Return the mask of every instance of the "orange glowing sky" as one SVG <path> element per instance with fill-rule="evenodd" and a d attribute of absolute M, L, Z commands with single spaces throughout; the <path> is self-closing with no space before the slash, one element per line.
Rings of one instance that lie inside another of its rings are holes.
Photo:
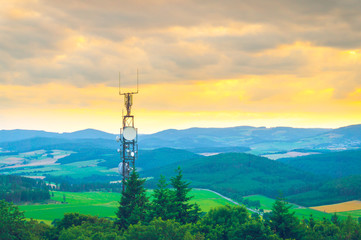
<path fill-rule="evenodd" d="M 134 97 L 135 123 L 141 133 L 150 133 L 169 128 L 251 126 L 336 127 L 361 123 L 361 14 L 361 2 L 357 0 L 333 1 L 294 0 L 202 1 L 111 1 L 25 0 L 19 1 L 0 0 L 0 120 L 0 129 L 36 129 L 63 132 L 92 128 L 115 133 L 120 128 L 122 99 L 118 94 L 118 72 L 122 72 L 124 87 L 135 88 L 136 68 L 140 69 L 140 93 Z"/>

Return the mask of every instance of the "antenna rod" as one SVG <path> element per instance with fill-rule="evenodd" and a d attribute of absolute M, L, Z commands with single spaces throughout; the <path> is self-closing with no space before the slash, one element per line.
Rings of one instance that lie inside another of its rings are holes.
<path fill-rule="evenodd" d="M 139 72 L 137 67 L 137 92 L 136 93 L 140 92 L 139 91 Z"/>
<path fill-rule="evenodd" d="M 119 95 L 122 95 L 121 92 L 120 84 L 121 86 L 120 79 L 120 71 L 119 73 L 119 85 L 118 89 L 119 91 Z"/>
<path fill-rule="evenodd" d="M 137 88 L 136 92 L 123 92 L 122 94 L 121 87 L 121 75 L 119 71 L 119 95 L 133 94 L 137 94 L 139 91 L 139 72 L 137 68 Z"/>

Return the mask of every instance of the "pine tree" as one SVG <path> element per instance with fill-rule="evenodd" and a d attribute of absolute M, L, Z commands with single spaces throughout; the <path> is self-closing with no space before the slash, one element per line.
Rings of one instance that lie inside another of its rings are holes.
<path fill-rule="evenodd" d="M 294 216 L 295 212 L 289 212 L 289 209 L 292 207 L 287 205 L 289 204 L 283 200 L 285 199 L 280 198 L 275 201 L 272 208 L 272 211 L 270 215 L 270 225 L 271 229 L 275 231 L 280 237 L 284 239 L 291 238 L 298 238 L 299 231 L 300 225 L 299 220 Z"/>
<path fill-rule="evenodd" d="M 170 208 L 171 206 L 171 193 L 169 189 L 167 188 L 168 184 L 164 176 L 162 175 L 159 180 L 158 184 L 157 185 L 158 189 L 154 189 L 153 196 L 150 213 L 150 220 L 160 217 L 163 221 L 164 220 L 172 219 L 172 213 Z"/>
<path fill-rule="evenodd" d="M 336 211 L 333 216 L 331 218 L 331 222 L 336 225 L 339 226 L 340 222 L 338 217 L 336 213 Z"/>
<path fill-rule="evenodd" d="M 192 190 L 189 188 L 190 182 L 183 180 L 182 170 L 178 167 L 176 176 L 171 178 L 171 184 L 174 189 L 172 192 L 172 203 L 171 210 L 173 214 L 173 218 L 183 224 L 188 223 L 194 223 L 198 221 L 200 213 L 200 209 L 198 205 L 189 203 L 192 198 L 187 194 Z"/>
<path fill-rule="evenodd" d="M 148 208 L 148 204 L 149 200 L 146 195 L 146 191 L 144 185 L 145 179 L 140 179 L 138 173 L 134 170 L 131 174 L 129 179 L 125 183 L 125 189 L 122 193 L 121 199 L 119 203 L 120 205 L 116 214 L 118 218 L 116 224 L 121 228 L 127 229 L 131 224 L 135 224 L 146 219 L 146 213 Z"/>
<path fill-rule="evenodd" d="M 315 225 L 315 221 L 312 214 L 310 214 L 310 216 L 308 224 L 311 230 L 313 230 L 313 229 Z"/>

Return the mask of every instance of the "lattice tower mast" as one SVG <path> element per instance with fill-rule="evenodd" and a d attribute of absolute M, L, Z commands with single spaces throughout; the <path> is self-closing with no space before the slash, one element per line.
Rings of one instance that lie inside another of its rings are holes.
<path fill-rule="evenodd" d="M 120 136 L 117 136 L 117 141 L 120 142 L 120 149 L 118 149 L 120 156 L 121 161 L 118 166 L 118 170 L 122 177 L 122 189 L 124 193 L 125 187 L 125 182 L 129 177 L 130 173 L 135 167 L 135 161 L 138 155 L 138 146 L 137 141 L 138 136 L 137 129 L 134 125 L 134 115 L 132 115 L 131 110 L 133 103 L 133 95 L 139 93 L 139 74 L 137 69 L 137 91 L 133 92 L 122 92 L 121 89 L 120 76 L 119 72 L 119 95 L 124 95 L 124 103 L 126 111 L 126 115 L 122 115 L 122 128 L 120 128 Z"/>

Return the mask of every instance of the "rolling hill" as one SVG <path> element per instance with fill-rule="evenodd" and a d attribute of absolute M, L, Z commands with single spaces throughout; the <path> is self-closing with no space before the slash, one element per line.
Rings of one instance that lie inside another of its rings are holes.
<path fill-rule="evenodd" d="M 226 153 L 213 156 L 194 159 L 175 163 L 149 171 L 142 172 L 141 175 L 145 177 L 154 177 L 154 180 L 147 181 L 149 185 L 156 184 L 158 176 L 163 175 L 169 178 L 174 175 L 175 170 L 179 165 L 183 171 L 184 178 L 190 181 L 193 187 L 208 188 L 236 198 L 241 196 L 253 194 L 261 194 L 272 197 L 277 197 L 281 193 L 287 195 L 299 193 L 307 191 L 313 188 L 313 184 L 321 182 L 319 178 L 315 176 L 293 168 L 281 163 L 253 155 L 241 153 Z"/>
<path fill-rule="evenodd" d="M 300 157 L 280 159 L 276 161 L 282 162 L 290 166 L 307 172 L 324 176 L 327 181 L 323 183 L 317 188 L 310 191 L 294 195 L 289 197 L 289 201 L 296 202 L 305 206 L 313 206 L 336 203 L 358 199 L 361 199 L 361 150 L 347 150 L 349 151 L 331 152 L 322 154 L 318 154 Z"/>
<path fill-rule="evenodd" d="M 2 146 L 6 145 L 13 152 L 8 152 L 0 153 L 0 173 L 7 174 L 13 174 L 31 176 L 48 176 L 59 177 L 76 178 L 78 182 L 82 179 L 86 182 L 89 181 L 112 181 L 119 180 L 120 177 L 117 171 L 118 164 L 121 160 L 116 148 L 119 147 L 115 141 L 111 141 L 112 145 L 106 144 L 109 140 L 95 141 L 91 139 L 66 141 L 60 139 L 34 138 L 8 143 L 2 143 Z M 138 171 L 143 170 L 148 170 L 176 162 L 201 157 L 200 155 L 184 150 L 179 149 L 161 148 L 163 149 L 145 150 L 139 150 L 136 165 Z"/>
<path fill-rule="evenodd" d="M 320 185 L 320 187 L 308 192 L 293 195 L 288 197 L 289 201 L 297 203 L 304 206 L 317 206 L 321 205 L 338 203 L 348 201 L 361 199 L 361 175 L 354 175 L 356 176 L 351 176 L 330 180 Z"/>
<path fill-rule="evenodd" d="M 288 165 L 299 169 L 308 172 L 316 174 L 323 175 L 330 177 L 335 178 L 343 177 L 353 175 L 361 175 L 361 150 L 359 149 L 357 150 L 352 150 L 326 153 L 322 154 L 317 154 L 305 156 L 300 157 L 292 158 L 279 159 L 278 161 L 282 162 Z"/>
<path fill-rule="evenodd" d="M 18 176 L 10 175 L 0 175 L 0 199 L 5 199 L 6 201 L 18 203 L 21 202 L 37 202 L 44 201 L 50 199 L 50 195 L 49 192 L 48 187 L 44 181 L 37 179 L 32 179 Z"/>
<path fill-rule="evenodd" d="M 140 150 L 138 154 L 138 158 L 136 164 L 136 168 L 143 170 L 149 170 L 160 167 L 177 162 L 202 157 L 197 154 L 192 153 L 185 150 L 166 148 L 159 148 L 161 149 L 147 150 Z M 97 148 L 93 149 L 83 149 L 79 152 L 60 159 L 56 162 L 62 164 L 67 164 L 77 162 L 98 159 L 104 160 L 98 164 L 98 166 L 103 166 L 109 168 L 113 168 L 117 167 L 120 161 L 120 155 L 114 150 L 104 149 L 100 149 Z"/>

